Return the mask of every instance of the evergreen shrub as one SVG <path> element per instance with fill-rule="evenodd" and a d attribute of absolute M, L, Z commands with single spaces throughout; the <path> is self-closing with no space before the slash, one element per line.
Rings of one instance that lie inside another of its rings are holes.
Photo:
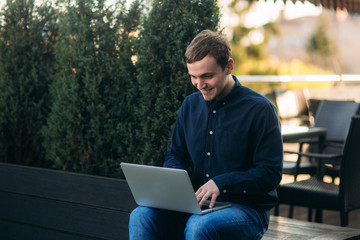
<path fill-rule="evenodd" d="M 177 112 L 184 98 L 195 90 L 190 81 L 188 75 L 184 56 L 187 47 L 196 34 L 205 29 L 217 30 L 219 23 L 219 9 L 217 6 L 217 1 L 211 0 L 188 0 L 180 1 L 172 0 L 164 1 L 158 0 L 153 2 L 151 10 L 144 20 L 141 31 L 138 52 L 138 61 L 136 65 L 139 74 L 138 79 L 140 86 L 140 99 L 136 109 L 137 113 L 142 120 L 140 124 L 142 131 L 138 137 L 142 141 L 141 148 L 137 152 L 142 154 L 136 161 L 146 164 L 155 165 L 162 165 L 168 144 L 170 143 L 171 132 L 177 116 Z"/>
<path fill-rule="evenodd" d="M 39 7 L 34 6 L 35 0 L 29 0 L 27 1 L 19 0 L 8 1 L 5 7 L 1 10 L 0 17 L 0 118 L 0 161 L 21 164 L 47 167 L 48 163 L 44 157 L 42 145 L 43 138 L 40 132 L 41 127 L 45 122 L 50 109 L 51 97 L 49 93 L 49 86 L 54 78 L 55 67 L 54 62 L 54 44 L 56 43 L 58 26 L 56 22 L 57 13 L 53 7 L 49 4 L 45 4 Z"/>
<path fill-rule="evenodd" d="M 134 0 L 129 8 L 126 0 L 119 0 L 109 7 L 104 0 L 60 0 L 46 1 L 40 6 L 35 6 L 35 0 L 16 0 L 7 2 L 0 15 L 0 161 L 113 177 L 121 177 L 122 173 L 119 165 L 121 161 L 158 165 L 162 164 L 179 107 L 184 98 L 195 90 L 191 84 L 187 72 L 184 55 L 186 48 L 195 35 L 205 29 L 218 30 L 219 20 L 219 11 L 216 0 L 169 0 L 165 1 L 155 0 L 145 10 L 143 0 Z"/>
<path fill-rule="evenodd" d="M 55 81 L 52 87 L 52 95 L 54 100 L 47 123 L 43 130 L 46 157 L 51 161 L 54 168 L 106 176 L 118 176 L 120 172 L 119 163 L 127 156 L 132 143 L 132 99 L 136 97 L 136 74 L 131 58 L 134 54 L 133 38 L 131 34 L 137 31 L 140 15 L 140 3 L 136 0 L 128 11 L 125 4 L 119 4 L 116 12 L 105 6 L 104 1 L 77 1 L 76 5 L 67 5 L 66 14 L 61 19 L 61 36 L 57 46 L 56 53 L 59 70 Z"/>

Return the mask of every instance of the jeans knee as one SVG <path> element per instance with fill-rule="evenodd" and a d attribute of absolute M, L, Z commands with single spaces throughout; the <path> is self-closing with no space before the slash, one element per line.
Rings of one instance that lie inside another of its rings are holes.
<path fill-rule="evenodd" d="M 143 207 L 138 207 L 132 211 L 130 215 L 129 222 L 129 227 L 130 231 L 132 228 L 137 228 L 142 227 L 140 228 L 145 228 L 150 224 L 151 220 L 151 215 L 150 213 L 151 209 Z"/>
<path fill-rule="evenodd" d="M 141 214 L 142 216 L 141 210 L 138 209 L 140 208 L 135 208 L 131 213 L 129 219 L 129 224 L 131 224 L 136 221 L 138 221 L 138 219 L 141 219 Z"/>
<path fill-rule="evenodd" d="M 188 215 L 181 214 L 176 212 L 158 209 L 145 207 L 140 206 L 133 211 L 130 216 L 129 227 L 129 231 L 130 239 L 139 239 L 143 240 L 144 239 L 148 240 L 157 239 L 184 239 L 183 233 L 186 222 L 187 221 Z"/>
<path fill-rule="evenodd" d="M 157 239 L 157 237 L 155 237 L 154 226 L 154 217 L 153 210 L 149 208 L 140 206 L 133 210 L 130 215 L 129 224 L 129 239 L 132 240 L 149 239 L 149 240 L 153 239 Z"/>
<path fill-rule="evenodd" d="M 196 223 L 194 222 L 186 225 L 185 232 L 184 230 L 185 238 L 187 240 L 191 240 L 210 239 L 218 239 L 217 235 L 218 235 L 215 227 L 213 224 L 202 221 L 196 221 Z"/>

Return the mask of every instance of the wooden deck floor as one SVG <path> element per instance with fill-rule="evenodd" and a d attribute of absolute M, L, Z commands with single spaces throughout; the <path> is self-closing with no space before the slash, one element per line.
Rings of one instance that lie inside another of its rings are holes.
<path fill-rule="evenodd" d="M 304 221 L 299 220 L 280 217 L 271 216 L 271 220 L 270 224 L 269 229 L 263 238 L 263 240 L 283 240 L 287 239 L 304 240 L 355 240 L 360 240 L 360 229 L 350 228 L 346 228 L 332 225 L 316 223 L 311 223 Z"/>

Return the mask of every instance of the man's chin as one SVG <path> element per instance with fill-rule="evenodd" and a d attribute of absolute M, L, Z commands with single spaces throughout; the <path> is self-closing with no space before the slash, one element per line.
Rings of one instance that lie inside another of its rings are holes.
<path fill-rule="evenodd" d="M 205 101 L 212 101 L 213 100 L 213 96 L 207 95 L 202 94 L 203 97 Z"/>

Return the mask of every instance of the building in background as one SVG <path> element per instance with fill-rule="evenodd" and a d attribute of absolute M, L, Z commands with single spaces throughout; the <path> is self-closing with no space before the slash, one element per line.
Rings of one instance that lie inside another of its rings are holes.
<path fill-rule="evenodd" d="M 360 15 L 349 14 L 345 11 L 336 10 L 330 10 L 313 4 L 307 1 L 303 2 L 299 1 L 295 3 L 291 1 L 287 1 L 285 5 L 283 1 L 263 0 L 255 1 L 249 12 L 242 16 L 235 14 L 233 9 L 228 8 L 229 4 L 232 0 L 220 0 L 219 2 L 222 12 L 222 26 L 225 30 L 226 35 L 231 39 L 232 38 L 233 30 L 237 25 L 242 24 L 247 27 L 255 29 L 249 35 L 249 40 L 254 44 L 261 44 L 264 39 L 264 34 L 263 25 L 270 22 L 276 23 L 279 30 L 277 35 L 273 35 L 268 41 L 266 45 L 266 52 L 273 61 L 281 61 L 288 62 L 297 60 L 317 65 L 323 67 L 318 60 L 314 60 L 314 58 L 306 49 L 311 37 L 312 37 L 320 24 L 324 24 L 326 37 L 331 41 L 336 48 L 334 53 L 331 57 L 325 57 L 331 66 L 329 69 L 333 74 L 359 74 L 360 70 L 360 45 L 358 40 L 360 36 Z M 246 7 L 247 1 L 238 0 L 236 6 L 237 8 Z M 248 42 L 243 43 L 248 45 Z"/>
<path fill-rule="evenodd" d="M 332 71 L 337 74 L 358 74 L 360 71 L 360 46 L 359 42 L 360 36 L 360 16 L 352 16 L 343 11 L 323 10 L 321 15 L 317 16 L 304 16 L 292 19 L 287 19 L 284 10 L 277 20 L 278 26 L 280 31 L 278 36 L 273 36 L 268 43 L 267 50 L 268 54 L 274 58 L 286 61 L 290 61 L 294 59 L 299 59 L 308 62 L 311 60 L 306 48 L 307 44 L 321 22 L 322 20 L 326 30 L 326 34 L 333 42 L 336 48 L 336 53 L 332 60 Z"/>

